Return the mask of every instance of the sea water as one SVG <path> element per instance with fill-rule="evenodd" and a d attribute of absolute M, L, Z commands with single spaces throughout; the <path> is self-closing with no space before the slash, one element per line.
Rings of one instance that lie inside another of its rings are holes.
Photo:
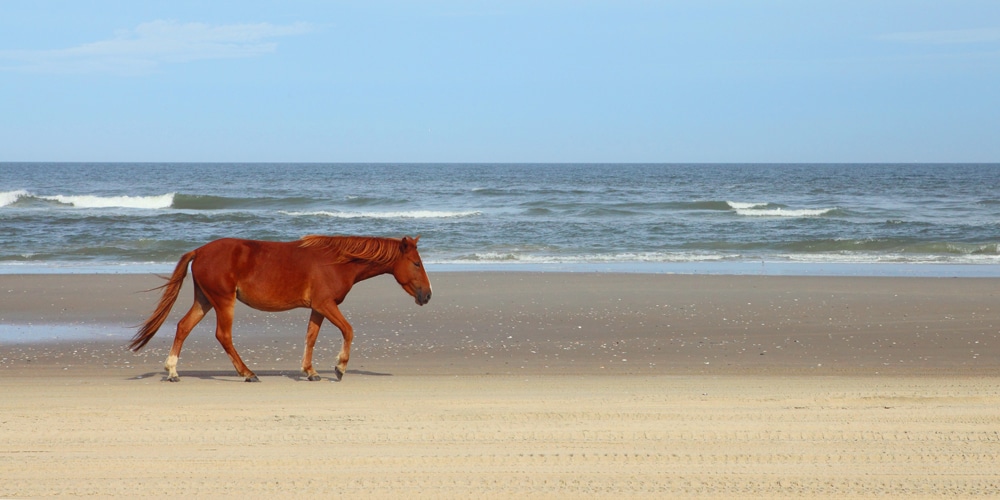
<path fill-rule="evenodd" d="M 292 241 L 306 234 L 421 235 L 420 251 L 429 267 L 437 269 L 502 269 L 789 274 L 1000 276 L 1000 164 L 777 164 L 642 164 L 250 164 L 0 163 L 0 273 L 43 272 L 166 272 L 184 252 L 221 237 Z"/>

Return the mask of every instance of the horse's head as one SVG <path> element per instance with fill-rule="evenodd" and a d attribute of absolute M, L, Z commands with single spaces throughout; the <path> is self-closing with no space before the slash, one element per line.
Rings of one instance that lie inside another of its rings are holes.
<path fill-rule="evenodd" d="M 392 271 L 396 280 L 408 294 L 414 297 L 418 305 L 424 305 L 430 300 L 432 292 L 430 283 L 425 271 L 417 247 L 418 238 L 403 237 L 400 242 L 400 257 L 396 259 Z"/>

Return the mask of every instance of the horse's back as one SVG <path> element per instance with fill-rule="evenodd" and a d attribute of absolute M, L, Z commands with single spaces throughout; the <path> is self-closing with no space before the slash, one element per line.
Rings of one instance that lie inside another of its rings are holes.
<path fill-rule="evenodd" d="M 282 243 L 232 238 L 223 238 L 206 244 L 196 250 L 195 264 L 192 266 L 192 270 L 200 269 L 205 270 L 227 271 L 231 273 L 244 274 L 262 264 L 262 260 L 267 260 L 267 256 L 276 253 L 270 248 L 276 248 Z"/>

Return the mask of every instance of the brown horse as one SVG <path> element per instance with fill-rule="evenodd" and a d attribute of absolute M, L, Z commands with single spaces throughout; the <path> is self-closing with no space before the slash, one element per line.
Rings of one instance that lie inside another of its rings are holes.
<path fill-rule="evenodd" d="M 415 298 L 417 305 L 425 305 L 431 297 L 431 287 L 417 250 L 418 237 L 397 239 L 349 236 L 312 236 L 290 242 L 275 242 L 235 239 L 216 240 L 183 255 L 166 284 L 155 289 L 165 289 L 157 307 L 132 339 L 129 348 L 136 352 L 149 342 L 166 319 L 176 300 L 190 264 L 194 286 L 194 304 L 178 324 L 173 344 L 165 364 L 169 381 L 179 381 L 176 366 L 183 343 L 196 324 L 214 307 L 217 318 L 216 337 L 229 356 L 238 373 L 248 382 L 258 382 L 258 378 L 243 362 L 232 343 L 232 325 L 236 300 L 262 311 L 283 311 L 295 308 L 311 308 L 311 315 L 307 331 L 302 369 L 310 381 L 321 380 L 312 365 L 313 349 L 324 317 L 338 327 L 344 337 L 335 373 L 338 382 L 343 377 L 349 359 L 353 330 L 338 308 L 355 283 L 382 274 L 391 273 L 406 292 Z"/>

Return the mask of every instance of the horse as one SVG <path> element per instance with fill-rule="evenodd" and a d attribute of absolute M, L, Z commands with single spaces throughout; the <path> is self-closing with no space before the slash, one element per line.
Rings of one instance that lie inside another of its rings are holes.
<path fill-rule="evenodd" d="M 421 306 L 430 301 L 432 290 L 416 246 L 420 236 L 395 238 L 307 235 L 296 241 L 282 242 L 226 238 L 213 241 L 182 255 L 169 279 L 165 284 L 149 291 L 164 290 L 155 310 L 139 328 L 128 346 L 135 353 L 150 341 L 165 321 L 177 298 L 190 265 L 194 290 L 194 303 L 177 325 L 176 334 L 165 366 L 168 382 L 180 381 L 176 368 L 183 343 L 191 331 L 210 310 L 216 310 L 216 338 L 230 358 L 237 372 L 247 382 L 259 382 L 258 377 L 244 363 L 232 343 L 232 329 L 235 301 L 239 301 L 258 310 L 274 312 L 300 308 L 311 308 L 301 369 L 309 381 L 322 380 L 312 365 L 313 349 L 324 318 L 339 328 L 344 339 L 334 374 L 339 382 L 346 373 L 354 332 L 338 307 L 355 283 L 390 272 L 402 288 Z"/>

